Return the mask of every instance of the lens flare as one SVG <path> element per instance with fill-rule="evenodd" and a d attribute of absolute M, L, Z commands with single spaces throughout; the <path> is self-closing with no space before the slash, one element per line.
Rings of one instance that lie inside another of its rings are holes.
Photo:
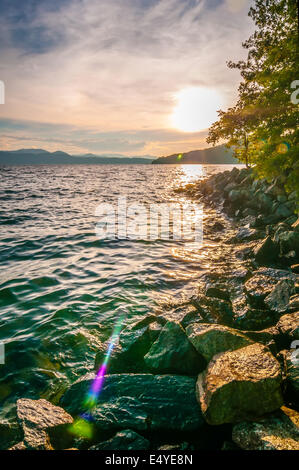
<path fill-rule="evenodd" d="M 282 154 L 286 154 L 288 151 L 290 147 L 290 144 L 287 142 L 283 142 L 277 146 L 277 149 L 276 147 L 278 153 Z"/>
<path fill-rule="evenodd" d="M 117 321 L 110 339 L 109 345 L 103 363 L 98 371 L 94 380 L 84 401 L 84 407 L 88 411 L 80 416 L 70 427 L 70 432 L 75 435 L 85 438 L 90 439 L 92 436 L 93 428 L 91 423 L 92 419 L 91 411 L 96 405 L 103 386 L 108 366 L 108 363 L 113 350 L 117 342 L 125 319 L 125 315 L 121 315 Z"/>

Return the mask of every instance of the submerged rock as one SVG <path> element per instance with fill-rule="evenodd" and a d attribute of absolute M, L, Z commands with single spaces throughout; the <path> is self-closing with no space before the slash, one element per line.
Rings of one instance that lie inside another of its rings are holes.
<path fill-rule="evenodd" d="M 198 429 L 203 423 L 200 408 L 196 400 L 195 391 L 196 378 L 172 375 L 132 374 L 114 374 L 105 376 L 104 383 L 96 405 L 90 412 L 91 419 L 98 430 L 104 433 L 108 430 L 132 429 L 137 431 L 156 430 L 181 431 L 190 431 Z M 87 374 L 73 384 L 62 398 L 61 403 L 64 408 L 74 415 L 79 415 L 87 411 L 84 405 L 84 398 L 88 396 L 89 389 L 95 378 L 95 374 Z"/>
<path fill-rule="evenodd" d="M 47 433 L 48 430 L 71 424 L 73 422 L 73 418 L 61 408 L 53 405 L 49 402 L 43 399 L 38 400 L 24 399 L 19 399 L 17 402 L 17 417 L 24 434 L 23 442 L 26 448 L 40 450 L 51 450 L 52 448 L 49 437 Z"/>
<path fill-rule="evenodd" d="M 233 427 L 232 437 L 234 442 L 240 447 L 245 450 L 299 450 L 299 413 L 283 406 L 282 409 L 275 413 L 269 415 L 257 422 L 245 422 L 237 424 Z"/>
<path fill-rule="evenodd" d="M 126 429 L 117 433 L 114 437 L 106 441 L 97 444 L 89 448 L 89 450 L 134 450 L 148 450 L 150 445 L 149 441 L 140 435 L 130 429 Z"/>
<path fill-rule="evenodd" d="M 213 358 L 206 371 L 199 375 L 197 383 L 197 394 L 204 417 L 209 424 L 216 425 L 235 422 L 246 419 L 253 419 L 266 413 L 279 409 L 283 402 L 281 387 L 282 376 L 279 363 L 266 347 L 260 344 L 256 343 L 235 351 L 222 353 Z"/>
<path fill-rule="evenodd" d="M 198 352 L 202 356 L 209 362 L 215 354 L 244 347 L 252 343 L 252 341 L 239 331 L 222 325 L 201 323 L 195 324 L 187 326 L 186 333 L 190 341 Z"/>
<path fill-rule="evenodd" d="M 144 360 L 149 369 L 158 373 L 175 373 L 187 375 L 195 375 L 204 369 L 205 363 L 195 349 L 188 339 L 182 327 L 177 322 L 167 322 L 163 328 L 157 340 L 152 345 L 148 353 L 144 356 Z"/>

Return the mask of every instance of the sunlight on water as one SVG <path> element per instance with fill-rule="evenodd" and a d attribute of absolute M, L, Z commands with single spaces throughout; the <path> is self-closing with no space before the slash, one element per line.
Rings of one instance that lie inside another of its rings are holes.
<path fill-rule="evenodd" d="M 1 341 L 5 341 L 5 364 L 1 365 L 0 388 L 1 415 L 6 414 L 20 395 L 35 398 L 44 397 L 56 403 L 67 385 L 93 368 L 94 358 L 100 344 L 110 337 L 117 308 L 124 307 L 130 316 L 147 314 L 163 303 L 178 301 L 191 293 L 204 270 L 213 265 L 214 245 L 203 237 L 203 246 L 188 239 L 188 233 L 184 240 L 130 240 L 129 238 L 101 241 L 95 235 L 96 216 L 95 209 L 102 201 L 114 203 L 119 196 L 126 196 L 129 201 L 147 204 L 178 202 L 185 204 L 189 201 L 183 193 L 177 194 L 173 190 L 181 185 L 185 185 L 214 172 L 223 171 L 222 167 L 199 165 L 145 165 L 119 166 L 115 165 L 89 166 L 74 166 L 9 167 L 1 168 L 2 182 L 0 192 L 2 230 L 0 236 L 0 251 L 2 262 L 0 293 L 1 313 L 0 317 Z"/>

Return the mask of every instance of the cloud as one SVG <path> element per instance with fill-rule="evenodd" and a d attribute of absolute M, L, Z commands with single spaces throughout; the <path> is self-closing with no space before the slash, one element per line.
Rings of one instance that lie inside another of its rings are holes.
<path fill-rule="evenodd" d="M 64 151 L 70 147 L 93 151 L 97 150 L 142 153 L 151 150 L 154 154 L 169 153 L 181 145 L 200 147 L 205 145 L 202 137 L 197 134 L 189 135 L 170 130 L 170 116 L 175 105 L 175 95 L 182 89 L 192 86 L 205 86 L 217 89 L 224 97 L 227 105 L 233 104 L 240 75 L 226 67 L 226 59 L 238 59 L 244 55 L 240 43 L 251 33 L 252 25 L 246 14 L 249 2 L 244 0 L 242 9 L 236 9 L 234 0 L 125 0 L 67 0 L 50 2 L 29 0 L 21 3 L 14 0 L 0 0 L 0 5 L 5 14 L 0 18 L 1 50 L 0 79 L 6 83 L 6 104 L 0 107 L 1 116 L 11 122 L 29 122 L 29 127 L 21 132 L 10 128 L 10 138 L 23 136 L 37 142 L 49 138 L 48 147 L 54 145 L 55 138 Z M 33 121 L 46 124 L 48 130 L 43 133 L 33 126 Z M 53 125 L 60 125 L 56 132 Z"/>

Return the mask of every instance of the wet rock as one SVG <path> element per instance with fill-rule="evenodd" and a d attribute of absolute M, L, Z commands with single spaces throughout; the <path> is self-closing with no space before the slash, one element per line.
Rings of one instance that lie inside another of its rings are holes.
<path fill-rule="evenodd" d="M 292 342 L 289 346 L 291 349 L 283 352 L 286 381 L 286 388 L 285 395 L 288 401 L 294 405 L 296 409 L 299 409 L 299 340 Z"/>
<path fill-rule="evenodd" d="M 290 297 L 293 292 L 294 294 L 294 282 L 287 279 L 278 282 L 270 293 L 265 297 L 264 302 L 266 306 L 271 310 L 279 314 L 285 313 L 289 310 Z"/>
<path fill-rule="evenodd" d="M 69 425 L 73 422 L 73 418 L 61 408 L 53 405 L 44 399 L 37 400 L 25 399 L 19 399 L 17 402 L 17 417 L 24 434 L 24 443 L 27 449 L 46 450 L 51 450 L 52 448 L 47 431 L 52 428 Z"/>
<path fill-rule="evenodd" d="M 140 435 L 133 431 L 129 429 L 118 432 L 113 438 L 95 445 L 89 448 L 89 450 L 106 450 L 104 451 L 113 450 L 148 450 L 150 446 L 149 441 Z"/>
<path fill-rule="evenodd" d="M 227 301 L 230 301 L 229 293 L 226 286 L 223 284 L 214 284 L 208 283 L 206 286 L 205 291 L 205 295 L 208 297 L 213 297 Z"/>
<path fill-rule="evenodd" d="M 279 333 L 276 327 L 272 327 L 259 331 L 243 331 L 243 335 L 244 334 L 250 339 L 255 342 L 258 342 L 267 345 L 274 339 L 279 335 Z"/>
<path fill-rule="evenodd" d="M 282 219 L 290 217 L 293 213 L 293 211 L 286 205 L 288 204 L 280 204 L 277 208 L 275 212 L 275 216 L 276 216 L 280 219 Z"/>
<path fill-rule="evenodd" d="M 277 260 L 279 253 L 279 245 L 273 242 L 273 241 L 270 236 L 268 236 L 258 244 L 254 250 L 254 254 L 256 262 L 260 264 L 265 264 L 267 265 L 273 263 Z"/>
<path fill-rule="evenodd" d="M 195 375 L 201 371 L 205 366 L 204 362 L 188 339 L 181 325 L 175 322 L 167 322 L 163 328 L 157 340 L 153 343 L 148 352 L 144 357 L 145 363 L 149 369 L 158 373 L 176 373 L 186 375 Z"/>
<path fill-rule="evenodd" d="M 208 363 L 211 360 L 215 354 L 244 347 L 252 343 L 252 341 L 239 331 L 222 325 L 199 323 L 190 325 L 186 330 L 186 333 L 190 341 L 201 356 L 205 358 Z"/>
<path fill-rule="evenodd" d="M 27 448 L 24 442 L 22 441 L 18 443 L 9 448 L 8 450 L 13 451 L 27 450 Z M 50 448 L 48 449 L 46 450 L 53 450 Z"/>
<path fill-rule="evenodd" d="M 186 329 L 187 327 L 188 326 L 193 323 L 204 322 L 204 320 L 201 316 L 197 310 L 193 309 L 193 310 L 188 311 L 181 320 L 180 322 L 183 328 Z"/>
<path fill-rule="evenodd" d="M 21 441 L 23 437 L 23 434 L 20 427 L 19 426 L 16 422 L 7 420 L 1 420 L 0 423 L 0 450 L 5 450 L 15 445 Z"/>
<path fill-rule="evenodd" d="M 212 228 L 212 230 L 216 232 L 221 231 L 223 231 L 225 228 L 224 224 L 218 221 L 216 221 L 211 228 Z"/>
<path fill-rule="evenodd" d="M 296 257 L 299 258 L 299 232 L 295 231 L 289 231 L 281 233 L 280 232 L 279 238 L 280 248 L 281 254 L 286 254 L 292 251 L 296 252 Z"/>
<path fill-rule="evenodd" d="M 279 363 L 273 356 L 267 348 L 260 344 L 256 343 L 234 351 L 219 354 L 213 358 L 206 371 L 199 375 L 197 383 L 197 394 L 204 417 L 209 424 L 216 425 L 237 422 L 241 420 L 254 418 L 282 407 L 283 401 L 281 387 L 282 376 Z"/>
<path fill-rule="evenodd" d="M 151 315 L 142 320 L 131 324 L 122 330 L 119 337 L 119 342 L 122 348 L 123 352 L 129 353 L 132 356 L 143 357 L 148 350 L 152 342 L 156 339 L 159 334 L 159 329 L 155 327 L 154 329 L 150 328 L 152 323 L 157 323 L 157 321 L 161 322 L 161 318 Z"/>
<path fill-rule="evenodd" d="M 296 274 L 299 274 L 299 264 L 295 264 L 291 266 L 292 271 Z"/>
<path fill-rule="evenodd" d="M 162 324 L 165 323 L 165 319 L 154 315 L 150 315 L 146 317 L 130 324 L 120 333 L 119 342 L 114 348 L 111 354 L 108 367 L 110 373 L 135 372 L 142 372 L 146 371 L 146 366 L 144 362 L 144 356 L 149 349 L 151 345 L 157 338 L 162 328 Z M 110 340 L 100 346 L 95 359 L 95 369 L 97 370 L 101 365 L 105 359 L 108 348 L 110 344 Z"/>
<path fill-rule="evenodd" d="M 263 237 L 263 233 L 260 231 L 256 229 L 245 226 L 244 227 L 240 227 L 235 237 L 233 237 L 232 241 L 235 242 L 249 241 L 256 240 Z"/>
<path fill-rule="evenodd" d="M 245 422 L 236 424 L 233 428 L 232 437 L 234 442 L 240 447 L 245 450 L 299 450 L 299 413 L 283 406 L 282 409 L 275 413 L 271 414 L 257 422 Z"/>
<path fill-rule="evenodd" d="M 232 323 L 233 313 L 231 302 L 216 298 L 208 297 L 201 295 L 192 299 L 193 305 L 195 306 L 199 313 L 206 323 L 223 323 L 229 325 Z"/>
<path fill-rule="evenodd" d="M 245 299 L 243 295 L 238 298 L 234 299 L 233 303 L 234 313 L 234 317 L 233 326 L 242 330 L 262 330 L 272 326 L 276 323 L 277 319 L 273 312 L 269 311 L 259 308 L 254 308 L 247 304 L 246 297 Z"/>
<path fill-rule="evenodd" d="M 290 297 L 289 306 L 289 310 L 290 312 L 294 312 L 299 311 L 299 295 L 297 294 Z"/>
<path fill-rule="evenodd" d="M 289 348 L 292 341 L 299 340 L 299 312 L 294 312 L 294 313 L 283 315 L 279 320 L 276 326 L 276 328 L 279 334 L 277 341 L 281 348 Z"/>
<path fill-rule="evenodd" d="M 90 412 L 91 418 L 97 429 L 103 433 L 116 430 L 131 429 L 136 431 L 157 430 L 182 431 L 192 431 L 201 427 L 203 420 L 200 409 L 196 401 L 195 388 L 196 378 L 172 375 L 132 374 L 114 374 L 105 376 L 104 383 L 96 405 Z M 83 400 L 87 395 L 95 378 L 95 374 L 87 374 L 73 384 L 62 398 L 61 403 L 64 408 L 74 415 L 79 415 L 86 412 Z"/>
<path fill-rule="evenodd" d="M 278 282 L 282 280 L 287 280 L 291 289 L 295 284 L 296 276 L 289 271 L 281 270 L 270 268 L 261 268 L 254 272 L 252 277 L 247 280 L 244 286 L 245 292 L 251 305 L 256 308 L 265 308 L 266 306 L 264 300 L 272 291 Z"/>

